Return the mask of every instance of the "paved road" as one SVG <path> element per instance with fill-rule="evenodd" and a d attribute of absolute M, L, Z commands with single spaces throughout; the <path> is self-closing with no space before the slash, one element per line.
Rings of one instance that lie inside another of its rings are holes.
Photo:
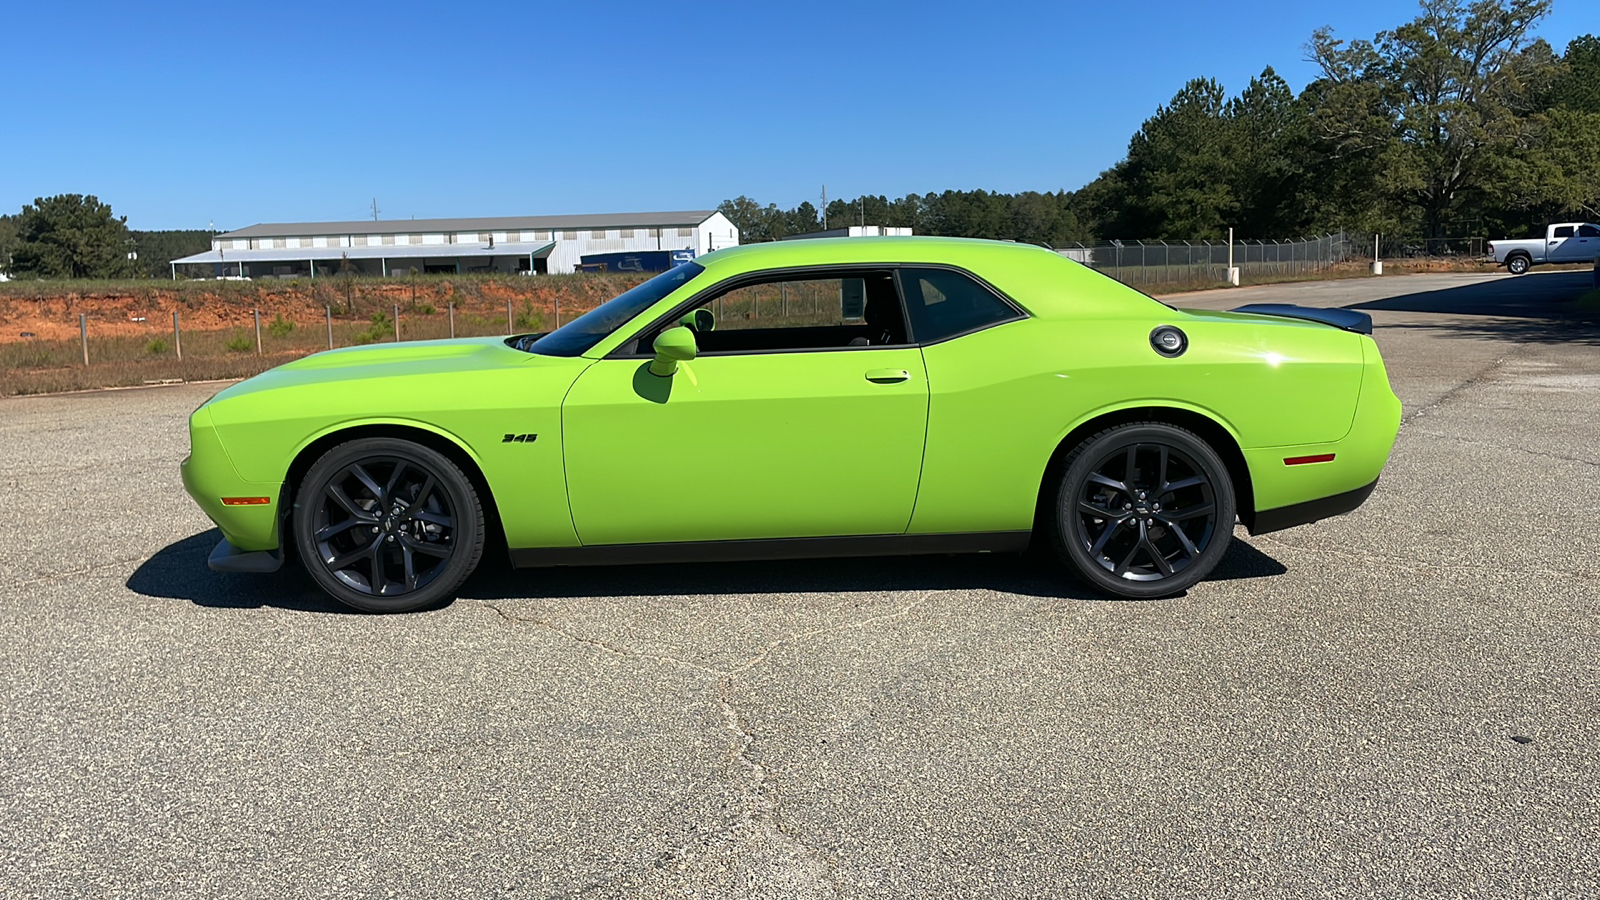
<path fill-rule="evenodd" d="M 1600 510 L 1600 329 L 1560 315 L 1586 275 L 1416 276 L 1187 295 L 1178 302 L 1218 307 L 1269 299 L 1371 308 L 1407 420 L 1381 488 L 1357 514 L 1237 544 L 1216 577 L 1179 599 L 1142 603 L 1095 600 L 1043 565 L 1009 558 L 884 560 L 484 574 L 449 608 L 407 617 L 349 616 L 323 602 L 302 576 L 230 577 L 204 570 L 216 533 L 181 493 L 175 465 L 186 451 L 185 416 L 214 389 L 202 386 L 0 401 L 0 689 L 0 896 L 285 896 L 918 897 L 939 896 L 1596 896 L 1600 881 L 1600 558 L 1591 550 Z"/>

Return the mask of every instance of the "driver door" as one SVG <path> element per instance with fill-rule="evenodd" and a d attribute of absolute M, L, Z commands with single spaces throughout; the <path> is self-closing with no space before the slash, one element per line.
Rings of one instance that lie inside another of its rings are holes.
<path fill-rule="evenodd" d="M 694 307 L 711 311 L 718 324 L 695 335 L 699 354 L 666 377 L 651 374 L 649 349 L 655 335 L 681 318 L 641 335 L 636 352 L 599 360 L 579 377 L 563 404 L 563 436 L 568 492 L 575 529 L 584 545 L 904 534 L 915 506 L 930 395 L 920 350 L 907 342 L 904 314 L 891 272 L 862 270 L 744 279 L 698 298 Z"/>

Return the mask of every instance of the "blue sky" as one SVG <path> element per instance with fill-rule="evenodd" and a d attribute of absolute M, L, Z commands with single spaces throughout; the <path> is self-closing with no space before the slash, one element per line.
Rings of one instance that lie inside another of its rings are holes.
<path fill-rule="evenodd" d="M 95 193 L 138 229 L 237 227 L 260 222 L 367 218 L 375 196 L 383 219 L 709 208 L 739 193 L 787 207 L 827 190 L 830 197 L 982 188 L 1000 191 L 1076 189 L 1121 158 L 1138 124 L 1191 77 L 1214 76 L 1232 93 L 1270 64 L 1298 90 L 1314 74 L 1302 50 L 1314 28 L 1327 24 L 1344 38 L 1368 37 L 1415 15 L 1415 5 L 1397 0 L 1343 0 L 1337 3 L 1232 2 L 830 2 L 767 3 L 503 2 L 133 3 L 12 0 L 2 17 L 8 89 L 0 127 L 0 211 L 15 212 L 37 195 Z M 1538 32 L 1561 51 L 1573 36 L 1600 30 L 1595 0 L 1558 0 Z"/>

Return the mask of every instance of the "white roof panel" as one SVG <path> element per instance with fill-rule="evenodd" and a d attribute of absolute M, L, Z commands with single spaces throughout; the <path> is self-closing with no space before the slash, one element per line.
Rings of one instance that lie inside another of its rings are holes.
<path fill-rule="evenodd" d="M 552 242 L 500 242 L 491 246 L 487 243 L 474 243 L 370 246 L 360 247 L 318 247 L 211 250 L 174 260 L 174 264 L 187 264 L 292 261 L 337 261 L 343 258 L 356 259 L 393 259 L 544 256 L 556 245 Z"/>

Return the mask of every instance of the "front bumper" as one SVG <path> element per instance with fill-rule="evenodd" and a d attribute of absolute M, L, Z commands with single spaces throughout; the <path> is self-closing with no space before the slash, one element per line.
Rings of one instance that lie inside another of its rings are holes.
<path fill-rule="evenodd" d="M 243 551 L 232 545 L 227 539 L 223 539 L 212 552 L 208 560 L 208 567 L 214 571 L 233 573 L 266 574 L 278 571 L 283 563 L 282 554 L 271 551 Z"/>
<path fill-rule="evenodd" d="M 238 474 L 210 422 L 209 410 L 203 407 L 190 418 L 191 453 L 181 464 L 182 481 L 186 491 L 201 509 L 219 528 L 230 545 L 243 552 L 274 551 L 280 548 L 280 527 L 284 484 L 280 482 L 257 482 L 244 480 Z M 225 505 L 224 498 L 266 498 L 267 502 L 255 505 Z"/>

